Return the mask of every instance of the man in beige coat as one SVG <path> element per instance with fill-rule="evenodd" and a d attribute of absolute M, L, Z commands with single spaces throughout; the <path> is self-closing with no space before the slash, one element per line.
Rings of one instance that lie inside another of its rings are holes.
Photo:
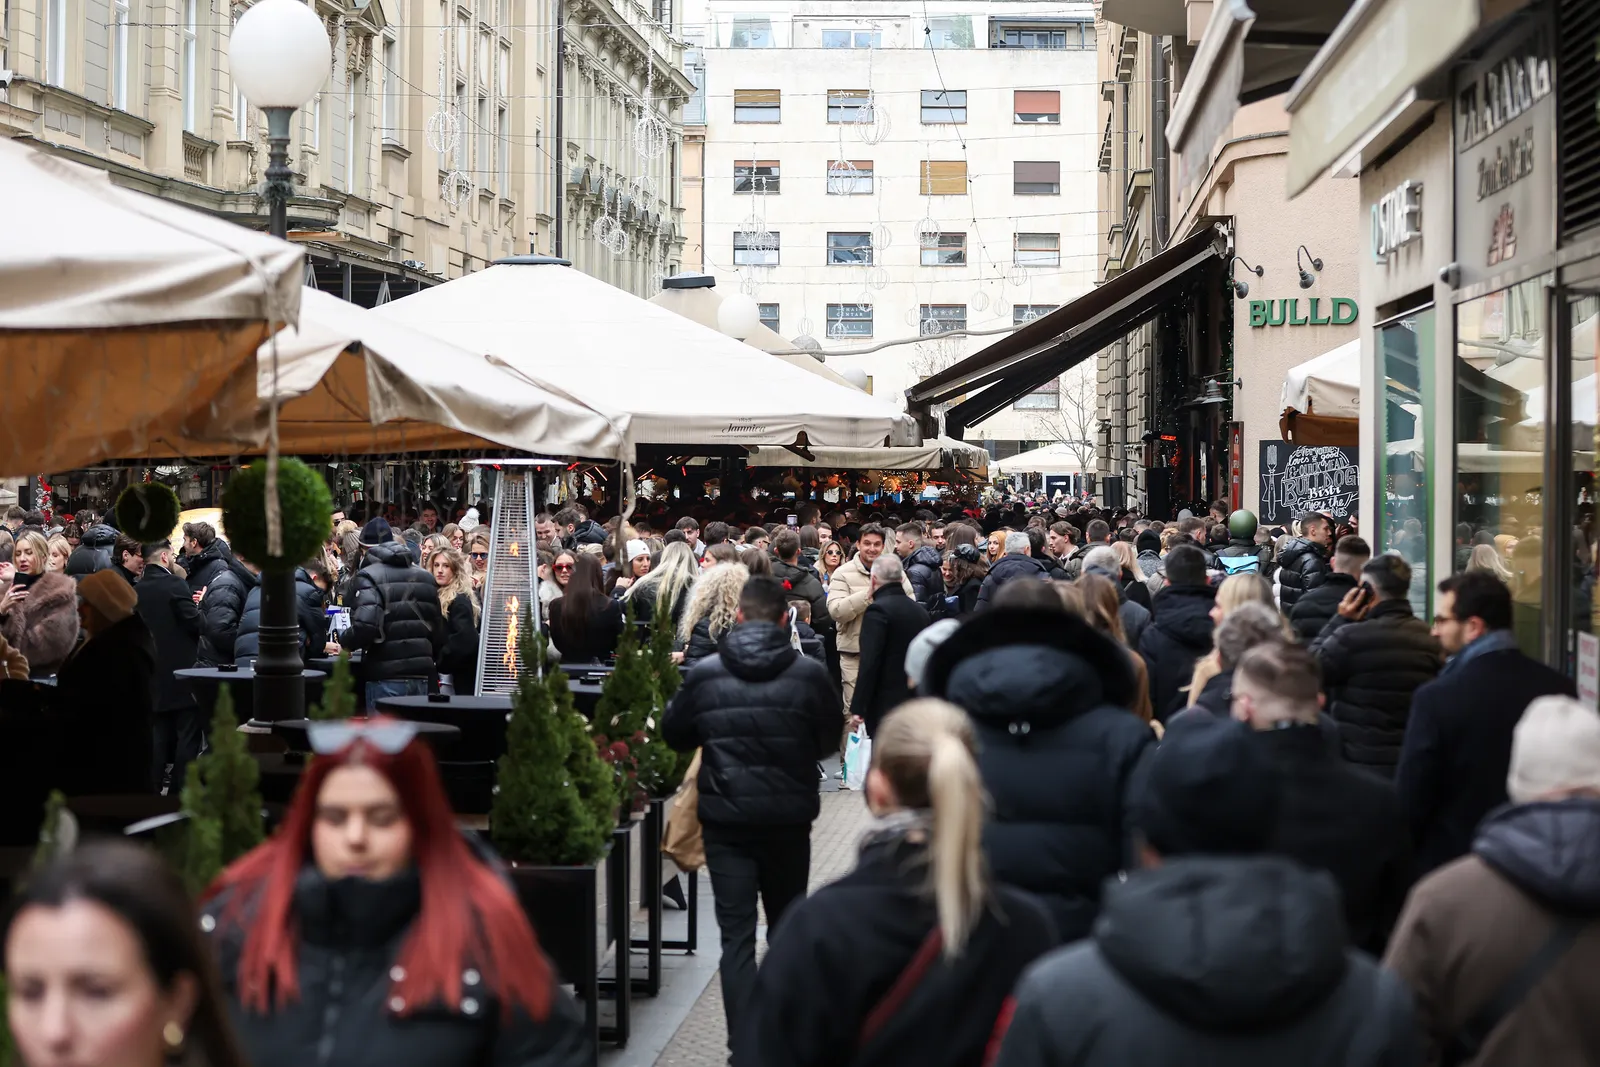
<path fill-rule="evenodd" d="M 1515 729 L 1507 787 L 1512 804 L 1490 814 L 1480 826 L 1470 854 L 1436 870 L 1414 888 L 1392 938 L 1384 962 L 1412 988 L 1428 1064 L 1451 1063 L 1484 1067 L 1580 1067 L 1600 1063 L 1600 873 L 1600 715 L 1569 697 L 1549 695 L 1532 701 Z"/>
<path fill-rule="evenodd" d="M 830 580 L 827 601 L 828 612 L 837 625 L 837 646 L 839 653 L 845 709 L 851 705 L 859 669 L 862 618 L 872 601 L 871 567 L 884 550 L 886 537 L 883 527 L 873 522 L 861 527 L 857 542 L 857 554 L 837 568 Z M 914 595 L 909 580 L 902 574 L 902 583 L 908 596 Z"/>

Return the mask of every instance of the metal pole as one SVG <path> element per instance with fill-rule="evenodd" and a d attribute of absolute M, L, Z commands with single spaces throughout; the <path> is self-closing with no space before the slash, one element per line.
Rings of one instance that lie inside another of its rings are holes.
<path fill-rule="evenodd" d="M 552 242 L 554 257 L 561 258 L 564 252 L 564 193 L 565 125 L 564 121 L 565 103 L 565 57 L 566 49 L 565 28 L 566 6 L 564 0 L 557 0 L 555 5 L 556 23 L 555 50 L 555 93 L 554 142 L 552 151 L 554 210 Z"/>
<path fill-rule="evenodd" d="M 305 718 L 305 696 L 302 663 L 299 652 L 300 634 L 296 613 L 293 569 L 283 573 L 261 572 L 261 604 L 260 653 L 254 668 L 254 718 L 259 721 Z M 265 186 L 269 212 L 269 230 L 274 237 L 287 237 L 287 201 L 292 192 L 292 173 L 287 156 L 293 108 L 267 108 L 269 155 Z"/>

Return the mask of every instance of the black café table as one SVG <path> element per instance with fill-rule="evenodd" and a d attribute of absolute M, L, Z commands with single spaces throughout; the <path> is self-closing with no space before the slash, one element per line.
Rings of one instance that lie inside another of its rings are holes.
<path fill-rule="evenodd" d="M 177 669 L 173 676 L 190 682 L 208 722 L 221 686 L 228 685 L 233 696 L 235 717 L 241 724 L 255 719 L 254 698 L 254 686 L 255 672 L 249 667 L 225 668 L 213 667 Z M 321 700 L 321 691 L 325 672 L 307 669 L 302 672 L 306 683 L 306 701 L 308 705 Z"/>
<path fill-rule="evenodd" d="M 460 739 L 451 749 L 451 759 L 462 761 L 494 761 L 504 754 L 506 747 L 507 718 L 511 709 L 510 696 L 484 696 L 435 694 L 431 696 L 404 696 L 379 698 L 375 712 L 389 714 L 420 724 L 444 724 L 460 731 Z"/>
<path fill-rule="evenodd" d="M 350 671 L 356 709 L 360 711 L 365 709 L 365 677 L 363 653 L 360 649 L 349 654 Z M 337 661 L 337 656 L 317 655 L 306 658 L 306 668 L 316 670 L 331 676 Z"/>

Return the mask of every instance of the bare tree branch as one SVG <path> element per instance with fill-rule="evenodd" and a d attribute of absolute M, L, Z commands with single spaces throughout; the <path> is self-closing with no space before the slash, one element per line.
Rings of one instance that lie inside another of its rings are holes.
<path fill-rule="evenodd" d="M 1094 380 L 1087 372 L 1088 368 L 1081 366 L 1058 379 L 1059 408 L 1055 410 L 1038 414 L 1031 421 L 1035 436 L 1062 444 L 1078 462 L 1082 472 L 1094 471 L 1097 452 L 1094 437 L 1098 429 L 1097 393 Z"/>

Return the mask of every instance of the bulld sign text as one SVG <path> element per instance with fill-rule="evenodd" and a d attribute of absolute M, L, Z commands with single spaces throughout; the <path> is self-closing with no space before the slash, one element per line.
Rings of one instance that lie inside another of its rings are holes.
<path fill-rule="evenodd" d="M 1354 299 L 1339 297 L 1329 299 L 1312 297 L 1249 301 L 1249 321 L 1252 328 L 1272 326 L 1347 325 L 1355 323 L 1358 317 L 1358 305 Z"/>

